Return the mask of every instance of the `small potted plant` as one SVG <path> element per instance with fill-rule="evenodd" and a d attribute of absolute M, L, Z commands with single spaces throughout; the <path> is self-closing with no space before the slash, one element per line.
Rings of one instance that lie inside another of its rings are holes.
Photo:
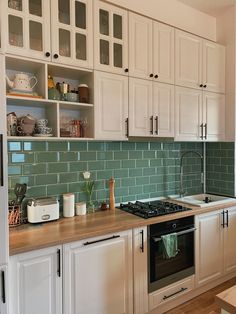
<path fill-rule="evenodd" d="M 91 175 L 92 174 L 88 171 L 84 171 L 83 174 L 83 176 L 85 180 L 85 182 L 83 190 L 87 195 L 87 206 L 88 212 L 94 212 L 95 207 L 93 202 L 92 199 L 92 194 L 94 190 L 95 183 L 94 181 L 90 179 Z"/>

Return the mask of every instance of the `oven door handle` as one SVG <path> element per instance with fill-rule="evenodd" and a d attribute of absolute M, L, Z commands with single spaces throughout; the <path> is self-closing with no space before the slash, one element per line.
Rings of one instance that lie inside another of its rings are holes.
<path fill-rule="evenodd" d="M 194 232 L 196 229 L 197 228 L 192 228 L 190 229 L 189 229 L 177 232 L 177 234 L 176 232 L 177 236 L 190 233 L 190 232 Z M 154 242 L 158 242 L 162 240 L 160 237 L 152 237 L 152 238 Z"/>

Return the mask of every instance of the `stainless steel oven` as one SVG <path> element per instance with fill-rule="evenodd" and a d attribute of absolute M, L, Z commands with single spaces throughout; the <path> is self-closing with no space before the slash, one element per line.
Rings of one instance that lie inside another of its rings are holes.
<path fill-rule="evenodd" d="M 149 293 L 193 274 L 195 270 L 194 265 L 194 216 L 190 216 L 161 223 L 153 224 L 148 227 L 148 249 L 149 279 L 149 283 L 148 287 Z M 164 252 L 163 242 L 161 236 L 172 233 L 176 233 L 178 246 L 178 252 L 175 257 L 167 258 Z"/>

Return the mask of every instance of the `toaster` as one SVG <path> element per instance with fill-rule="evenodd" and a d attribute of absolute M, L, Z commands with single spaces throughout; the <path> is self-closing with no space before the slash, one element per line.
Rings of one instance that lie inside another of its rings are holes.
<path fill-rule="evenodd" d="M 55 220 L 59 219 L 59 204 L 58 200 L 54 197 L 48 197 L 44 198 L 38 198 L 32 199 L 28 202 L 27 207 L 27 212 L 28 222 L 33 223 L 38 223 Z"/>

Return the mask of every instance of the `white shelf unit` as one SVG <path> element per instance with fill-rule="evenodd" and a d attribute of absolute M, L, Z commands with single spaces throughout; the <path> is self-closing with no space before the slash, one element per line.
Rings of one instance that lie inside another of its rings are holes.
<path fill-rule="evenodd" d="M 36 76 L 38 82 L 33 91 L 43 98 L 34 98 L 23 96 L 15 96 L 8 93 L 10 88 L 6 87 L 6 97 L 7 113 L 15 112 L 18 118 L 19 117 L 29 114 L 37 119 L 48 119 L 48 127 L 52 128 L 52 137 L 18 136 L 8 136 L 8 139 L 27 140 L 54 140 L 58 139 L 75 140 L 89 140 L 94 138 L 94 107 L 93 102 L 94 84 L 93 82 L 94 78 L 93 71 L 82 69 L 75 69 L 50 63 L 30 61 L 23 58 L 6 57 L 6 72 L 10 80 L 14 80 L 14 74 L 21 72 L 27 73 L 30 76 Z M 48 75 L 52 76 L 55 84 L 65 82 L 70 85 L 70 90 L 78 89 L 78 84 L 87 84 L 89 87 L 89 99 L 90 103 L 71 102 L 62 100 L 54 100 L 48 99 L 48 94 L 47 81 Z M 60 137 L 60 128 L 66 127 L 69 128 L 70 121 L 75 119 L 80 120 L 87 121 L 87 124 L 85 128 L 84 137 Z"/>

